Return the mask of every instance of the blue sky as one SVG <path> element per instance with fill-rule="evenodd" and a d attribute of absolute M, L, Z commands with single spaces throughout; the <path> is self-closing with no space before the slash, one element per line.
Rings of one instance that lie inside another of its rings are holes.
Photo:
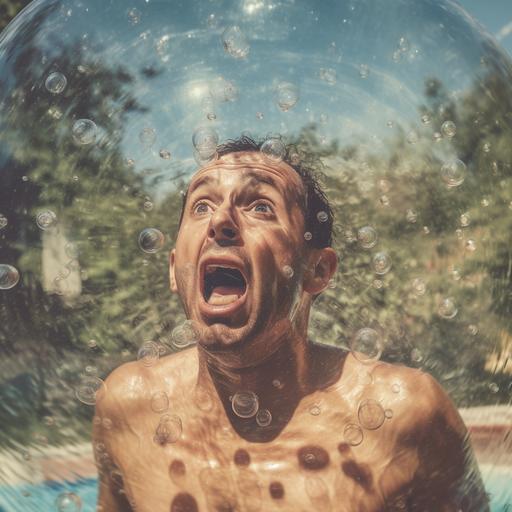
<path fill-rule="evenodd" d="M 461 5 L 475 18 L 492 34 L 497 38 L 500 43 L 509 53 L 512 57 L 512 0 L 458 0 Z"/>

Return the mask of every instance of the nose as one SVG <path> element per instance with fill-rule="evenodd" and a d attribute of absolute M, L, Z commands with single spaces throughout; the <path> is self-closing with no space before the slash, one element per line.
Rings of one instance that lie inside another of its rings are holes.
<path fill-rule="evenodd" d="M 220 245 L 231 245 L 235 244 L 239 241 L 240 233 L 239 228 L 231 212 L 229 207 L 219 206 L 211 217 L 208 232 L 208 238 L 211 240 L 216 242 Z"/>

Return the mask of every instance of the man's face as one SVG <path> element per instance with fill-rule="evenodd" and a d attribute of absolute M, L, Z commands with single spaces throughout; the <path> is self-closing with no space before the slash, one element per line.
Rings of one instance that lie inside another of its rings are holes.
<path fill-rule="evenodd" d="M 214 163 L 199 170 L 191 180 L 175 250 L 171 255 L 171 287 L 179 293 L 188 317 L 196 323 L 201 332 L 201 340 L 212 349 L 227 347 L 241 341 L 249 342 L 269 332 L 273 337 L 282 329 L 289 328 L 290 313 L 300 293 L 305 251 L 304 238 L 304 216 L 300 206 L 303 202 L 304 190 L 300 176 L 284 162 L 273 163 L 257 152 L 240 152 L 227 154 Z"/>

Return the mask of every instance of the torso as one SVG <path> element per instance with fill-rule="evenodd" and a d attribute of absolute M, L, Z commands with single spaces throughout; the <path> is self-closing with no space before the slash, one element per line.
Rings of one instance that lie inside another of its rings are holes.
<path fill-rule="evenodd" d="M 420 406 L 408 396 L 418 396 L 414 382 L 420 372 L 383 363 L 366 365 L 349 356 L 339 381 L 325 389 L 317 391 L 303 398 L 290 421 L 274 440 L 267 442 L 249 442 L 236 434 L 219 402 L 210 397 L 193 394 L 197 368 L 195 348 L 161 361 L 156 368 L 147 369 L 134 362 L 124 383 L 116 382 L 111 392 L 124 394 L 114 415 L 110 429 L 103 428 L 103 435 L 111 456 L 107 471 L 135 510 L 142 512 L 197 512 L 308 511 L 315 510 L 323 512 L 401 510 L 402 495 L 413 479 L 418 463 L 415 435 Z M 165 405 L 151 398 L 163 390 L 169 397 L 169 409 L 164 411 Z M 158 425 L 167 413 L 167 430 Z"/>

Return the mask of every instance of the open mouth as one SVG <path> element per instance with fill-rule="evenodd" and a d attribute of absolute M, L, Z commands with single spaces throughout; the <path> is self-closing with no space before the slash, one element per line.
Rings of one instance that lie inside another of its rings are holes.
<path fill-rule="evenodd" d="M 239 299 L 246 293 L 247 285 L 246 280 L 242 273 L 237 269 L 217 264 L 209 264 L 205 266 L 203 276 L 203 295 L 205 302 L 212 306 L 223 306 L 231 304 L 235 302 Z"/>

